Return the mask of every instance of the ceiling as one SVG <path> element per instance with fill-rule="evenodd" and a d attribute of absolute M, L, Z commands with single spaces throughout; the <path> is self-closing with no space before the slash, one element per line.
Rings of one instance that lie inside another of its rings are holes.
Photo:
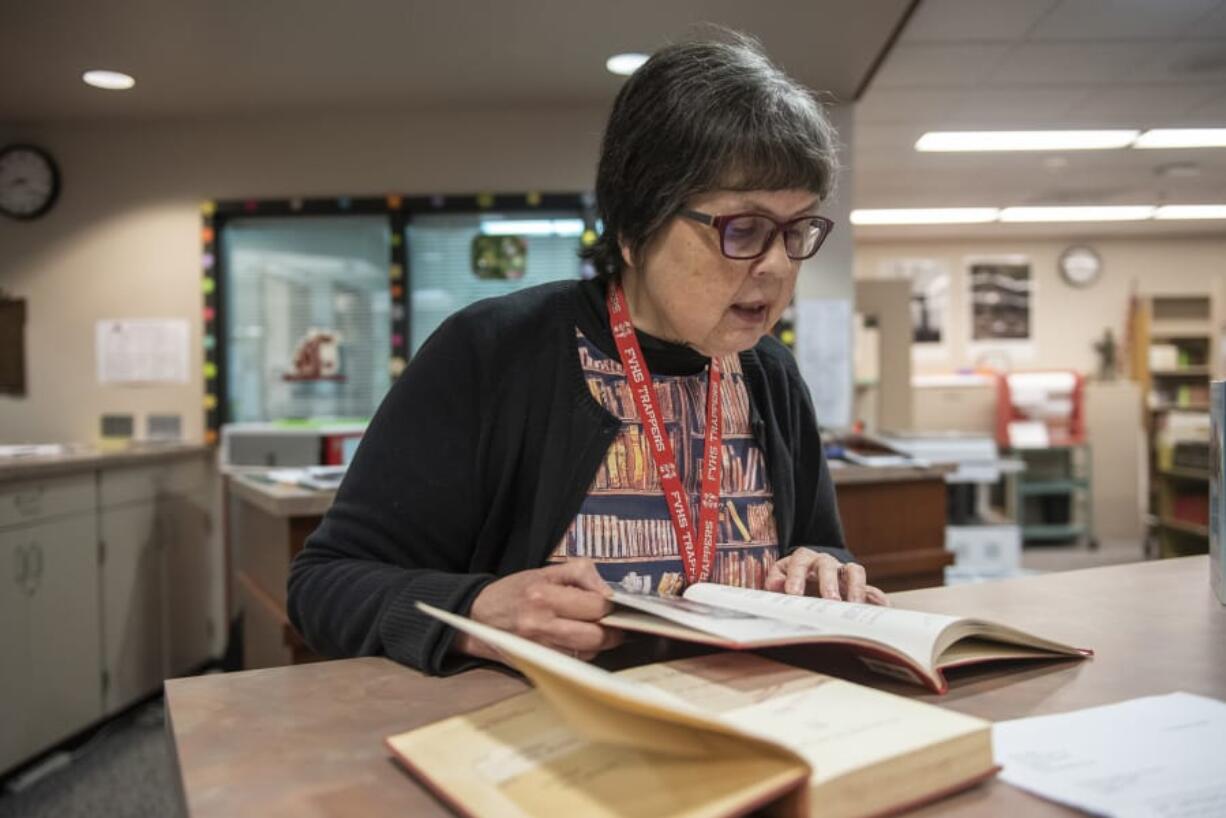
<path fill-rule="evenodd" d="M 1226 203 L 1226 149 L 1186 150 L 1136 150 L 958 154 L 918 153 L 912 145 L 927 130 L 1004 130 L 1207 126 L 1226 127 L 1226 3 L 1221 0 L 922 0 L 855 108 L 853 202 L 859 208 L 1083 204 Z M 964 225 L 949 227 L 857 227 L 857 237 L 898 237 L 1084 234 L 1226 233 L 1226 221 L 1129 223 L 1113 225 Z"/>
<path fill-rule="evenodd" d="M 911 4 L 911 0 L 818 1 L 768 0 L 621 0 L 607 3 L 594 0 L 354 0 L 106 0 L 11 1 L 0 8 L 0 121 L 190 116 L 238 113 L 272 113 L 294 109 L 341 110 L 382 106 L 471 108 L 580 105 L 606 107 L 622 82 L 604 69 L 605 58 L 620 51 L 650 51 L 707 20 L 756 34 L 777 61 L 804 83 L 851 100 Z M 101 93 L 79 81 L 86 68 L 112 68 L 137 76 L 137 88 L 121 94 Z"/>
<path fill-rule="evenodd" d="M 1226 0 L 756 0 L 623 0 L 613 3 L 590 0 L 357 0 L 347 3 L 325 0 L 41 0 L 0 6 L 0 122 L 75 121 L 359 110 L 381 108 L 607 107 L 621 83 L 603 68 L 604 57 L 622 50 L 651 50 L 709 20 L 756 34 L 775 60 L 802 82 L 844 101 L 857 99 L 850 183 L 854 207 L 1223 202 L 1226 198 L 1226 149 L 1002 154 L 919 154 L 912 145 L 925 130 L 1180 126 L 1226 126 Z M 866 238 L 1132 233 L 1223 233 L 1226 225 L 1219 221 L 1084 226 L 1016 225 L 855 229 Z M 124 70 L 139 78 L 135 90 L 113 95 L 88 88 L 78 78 L 94 66 Z"/>

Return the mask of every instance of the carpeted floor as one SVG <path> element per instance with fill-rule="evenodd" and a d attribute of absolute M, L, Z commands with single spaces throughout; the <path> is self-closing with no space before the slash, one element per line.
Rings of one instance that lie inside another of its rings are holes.
<path fill-rule="evenodd" d="M 106 726 L 84 744 L 71 752 L 71 762 L 39 779 L 17 792 L 0 792 L 0 818 L 178 818 L 183 815 L 174 781 L 168 742 L 165 734 L 163 705 L 160 699 Z"/>

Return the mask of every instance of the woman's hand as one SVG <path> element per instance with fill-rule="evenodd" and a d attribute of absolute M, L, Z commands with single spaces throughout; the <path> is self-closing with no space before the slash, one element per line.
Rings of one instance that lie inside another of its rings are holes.
<path fill-rule="evenodd" d="M 603 651 L 621 643 L 623 636 L 620 630 L 599 625 L 597 621 L 612 611 L 611 593 L 592 562 L 586 559 L 569 559 L 565 563 L 515 573 L 490 583 L 476 596 L 468 617 L 478 622 L 498 628 L 575 656 L 586 661 Z M 493 648 L 466 634 L 458 633 L 453 649 L 472 656 L 500 661 L 502 657 Z"/>
<path fill-rule="evenodd" d="M 765 590 L 796 595 L 806 594 L 808 585 L 814 584 L 816 593 L 808 592 L 823 598 L 888 606 L 890 602 L 884 592 L 873 586 L 867 585 L 865 568 L 856 563 L 841 563 L 829 554 L 816 552 L 808 548 L 801 547 L 773 564 L 765 579 Z"/>

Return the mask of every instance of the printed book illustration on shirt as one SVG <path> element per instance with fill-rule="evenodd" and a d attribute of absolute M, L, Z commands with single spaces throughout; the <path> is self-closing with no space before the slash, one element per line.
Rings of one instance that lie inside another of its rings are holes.
<path fill-rule="evenodd" d="M 548 816 L 680 816 L 690 818 L 742 815 L 759 810 L 769 815 L 844 818 L 892 813 L 973 785 L 995 774 L 989 722 L 749 654 L 726 653 L 645 666 L 614 674 L 511 634 L 418 603 L 421 610 L 493 646 L 532 682 L 536 689 L 495 704 L 387 738 L 386 745 L 409 772 L 448 805 L 463 815 Z"/>
<path fill-rule="evenodd" d="M 591 397 L 621 422 L 621 428 L 608 448 L 579 511 L 551 555 L 554 561 L 578 557 L 593 559 L 604 579 L 632 592 L 679 593 L 685 581 L 675 533 L 651 451 L 649 434 L 644 428 L 622 366 L 576 329 L 579 362 Z M 761 587 L 779 552 L 772 492 L 763 451 L 753 432 L 748 390 L 739 357 L 724 358 L 720 389 L 722 412 L 721 479 L 717 542 L 711 581 L 746 587 Z M 693 509 L 697 503 L 704 450 L 707 374 L 705 370 L 691 375 L 651 375 L 661 418 L 677 460 L 678 472 Z"/>
<path fill-rule="evenodd" d="M 609 626 L 732 649 L 747 649 L 806 644 L 829 644 L 850 647 L 869 669 L 945 693 L 949 688 L 943 672 L 950 668 L 992 661 L 1088 657 L 1093 653 L 990 621 L 725 586 L 700 582 L 687 588 L 681 597 L 634 594 L 614 587 L 614 601 L 621 607 L 601 621 Z"/>

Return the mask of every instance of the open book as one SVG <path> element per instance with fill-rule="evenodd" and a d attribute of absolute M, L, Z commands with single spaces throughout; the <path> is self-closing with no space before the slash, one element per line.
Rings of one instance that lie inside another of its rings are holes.
<path fill-rule="evenodd" d="M 803 644 L 846 645 L 872 670 L 926 686 L 941 694 L 949 688 L 942 672 L 948 668 L 990 661 L 1090 656 L 1092 651 L 1076 648 L 989 621 L 784 594 L 701 582 L 688 587 L 681 598 L 629 593 L 614 586 L 614 601 L 622 607 L 601 621 L 606 625 L 732 649 L 747 649 Z"/>
<path fill-rule="evenodd" d="M 473 712 L 390 737 L 385 742 L 402 763 L 432 791 L 461 814 L 521 816 L 732 816 L 763 808 L 769 815 L 849 818 L 893 812 L 972 785 L 995 774 L 988 722 L 748 654 L 727 653 L 646 666 L 614 674 L 521 638 L 418 603 L 420 609 L 496 648 L 534 683 L 536 689 Z"/>

